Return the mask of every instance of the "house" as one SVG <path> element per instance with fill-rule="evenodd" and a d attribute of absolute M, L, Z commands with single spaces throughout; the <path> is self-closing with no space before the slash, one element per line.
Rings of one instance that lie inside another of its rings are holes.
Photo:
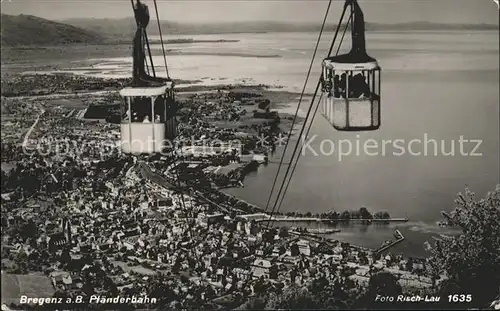
<path fill-rule="evenodd" d="M 73 286 L 73 281 L 71 276 L 68 272 L 60 271 L 53 271 L 49 276 L 52 282 L 52 284 L 56 289 L 61 287 L 65 289 L 69 289 Z"/>
<path fill-rule="evenodd" d="M 218 214 L 208 215 L 204 215 L 200 214 L 200 221 L 207 226 L 210 225 L 222 222 L 224 219 L 224 214 Z"/>
<path fill-rule="evenodd" d="M 253 277 L 257 277 L 258 278 L 264 275 L 269 275 L 269 270 L 271 266 L 271 262 L 269 260 L 261 259 L 257 259 L 253 262 L 252 266 L 253 272 Z"/>
<path fill-rule="evenodd" d="M 87 254 L 91 252 L 92 250 L 92 248 L 90 244 L 83 244 L 81 245 L 80 246 L 80 252 L 83 254 Z"/>
<path fill-rule="evenodd" d="M 295 243 L 291 244 L 291 246 L 290 250 L 291 256 L 297 256 L 301 254 L 308 256 L 310 256 L 311 252 L 311 250 L 309 242 L 305 240 L 300 240 Z"/>
<path fill-rule="evenodd" d="M 251 271 L 250 271 L 243 269 L 239 268 L 235 268 L 233 271 L 240 280 L 246 280 L 250 279 L 252 275 Z"/>
<path fill-rule="evenodd" d="M 49 236 L 48 247 L 50 252 L 54 252 L 63 248 L 67 243 L 67 237 L 63 232 L 59 232 L 53 234 Z"/>
<path fill-rule="evenodd" d="M 136 236 L 140 234 L 141 234 L 141 233 L 138 228 L 132 228 L 134 229 L 126 230 L 124 233 L 124 237 L 129 237 Z"/>

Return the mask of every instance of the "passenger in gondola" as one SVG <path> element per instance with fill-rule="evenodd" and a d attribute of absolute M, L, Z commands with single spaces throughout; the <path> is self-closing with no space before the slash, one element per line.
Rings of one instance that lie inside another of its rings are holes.
<path fill-rule="evenodd" d="M 362 74 L 358 74 L 353 78 L 352 91 L 352 98 L 369 98 L 370 96 L 370 90 L 369 86 L 365 80 L 365 78 Z"/>
<path fill-rule="evenodd" d="M 327 79 L 325 82 L 326 87 L 326 91 L 328 91 L 328 97 L 330 97 L 334 95 L 333 91 L 333 83 L 332 85 L 333 79 L 333 73 L 330 69 L 328 72 Z"/>
<path fill-rule="evenodd" d="M 339 89 L 341 97 L 346 98 L 346 91 L 347 81 L 347 77 L 346 73 L 343 73 L 341 76 L 340 81 L 340 85 Z"/>
<path fill-rule="evenodd" d="M 355 98 L 355 93 L 356 87 L 353 76 L 351 75 L 349 75 L 348 78 L 348 98 Z"/>
<path fill-rule="evenodd" d="M 137 112 L 134 112 L 132 115 L 132 122 L 139 122 L 139 117 Z"/>
<path fill-rule="evenodd" d="M 154 101 L 154 106 L 155 122 L 159 122 L 163 120 L 164 112 L 165 109 L 164 104 L 165 98 L 160 96 L 161 97 L 156 98 L 155 103 Z"/>
<path fill-rule="evenodd" d="M 335 75 L 333 84 L 334 86 L 334 96 L 335 98 L 339 98 L 340 96 L 340 80 L 339 75 Z"/>

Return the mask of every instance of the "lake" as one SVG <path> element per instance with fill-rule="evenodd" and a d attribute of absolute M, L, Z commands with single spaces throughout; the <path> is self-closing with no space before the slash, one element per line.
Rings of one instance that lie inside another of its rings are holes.
<path fill-rule="evenodd" d="M 499 40 L 497 31 L 427 31 L 423 32 L 367 32 L 367 49 L 369 54 L 377 59 L 382 69 L 382 124 L 379 131 L 360 133 L 337 132 L 318 114 L 314 121 L 310 135 L 314 140 L 310 145 L 313 150 L 319 150 L 325 140 L 338 147 L 344 142 L 363 146 L 367 140 L 374 139 L 379 145 L 369 154 L 363 150 L 339 157 L 339 151 L 316 155 L 309 150 L 302 156 L 280 211 L 319 212 L 353 210 L 365 206 L 372 211 L 386 211 L 395 217 L 409 217 L 411 222 L 399 226 L 408 240 L 395 250 L 421 256 L 421 244 L 431 236 L 444 231 L 434 223 L 441 219 L 440 210 L 452 211 L 455 195 L 467 186 L 479 196 L 493 190 L 499 181 Z M 239 42 L 217 43 L 177 44 L 168 45 L 169 53 L 183 52 L 191 55 L 173 55 L 168 57 L 170 76 L 181 79 L 201 79 L 207 84 L 239 82 L 281 85 L 290 90 L 301 92 L 317 38 L 317 33 L 267 33 L 194 36 L 183 37 L 203 40 L 212 39 L 240 40 Z M 246 179 L 244 188 L 232 189 L 227 191 L 258 206 L 265 206 L 280 159 L 279 153 L 271 158 L 271 163 Z M 375 248 L 392 235 L 392 228 L 352 226 L 335 235 L 345 241 Z M 101 76 L 128 76 L 130 72 L 131 58 L 105 59 L 93 68 L 102 68 Z M 323 38 L 306 91 L 313 92 L 320 70 L 320 63 L 326 52 L 333 33 Z M 406 152 L 398 152 L 394 143 L 398 139 Z M 309 103 L 302 103 L 301 113 L 307 110 Z M 162 57 L 155 57 L 155 64 L 163 64 Z M 341 51 L 347 51 L 350 44 L 348 39 Z M 284 156 L 289 159 L 293 144 Z M 460 139 L 474 141 L 460 145 Z M 291 107 L 296 107 L 297 102 L 292 102 Z M 410 149 L 411 140 L 416 141 Z"/>

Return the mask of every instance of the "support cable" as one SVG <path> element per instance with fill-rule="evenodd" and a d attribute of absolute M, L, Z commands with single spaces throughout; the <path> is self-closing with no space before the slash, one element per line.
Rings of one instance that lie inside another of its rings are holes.
<path fill-rule="evenodd" d="M 293 165 L 293 167 L 289 178 L 277 209 L 278 213 L 283 203 L 285 196 L 286 193 L 290 184 L 300 158 L 300 154 L 299 154 Z M 322 99 L 323 94 L 321 94 L 313 114 L 311 122 L 310 122 L 305 135 L 305 138 L 307 138 L 309 134 L 311 128 L 319 107 Z M 344 38 L 348 28 L 349 23 L 351 20 L 353 15 L 351 14 L 347 23 L 340 41 L 340 43 L 336 52 L 336 55 L 338 55 L 340 51 L 342 44 Z M 312 101 L 311 105 L 315 104 Z M 293 162 L 293 158 L 292 161 L 290 162 Z"/>
<path fill-rule="evenodd" d="M 298 114 L 307 85 L 308 80 L 311 73 L 315 58 L 321 39 L 328 17 L 330 8 L 333 0 L 330 0 L 328 4 L 324 19 L 322 25 L 317 41 L 311 61 L 306 78 L 296 110 L 292 123 L 291 127 L 289 131 L 286 144 L 276 173 L 266 205 L 265 212 L 267 212 L 279 175 L 288 147 L 292 134 L 295 123 L 297 119 Z"/>
<path fill-rule="evenodd" d="M 318 80 L 314 94 L 311 101 L 311 104 L 307 112 L 304 123 L 300 132 L 299 137 L 302 137 L 304 131 L 311 112 L 313 107 L 314 102 L 320 87 L 322 74 Z M 284 188 L 285 182 L 287 178 L 291 168 L 289 164 L 284 178 L 277 196 L 272 210 L 270 216 L 270 221 L 267 222 L 267 228 L 271 223 L 275 223 L 272 219 L 274 213 L 275 213 L 279 199 Z M 343 11 L 333 39 L 328 53 L 327 55 L 330 56 L 331 54 L 344 18 L 347 7 L 346 4 Z M 298 140 L 293 151 L 291 159 L 294 160 L 299 144 L 299 140 Z"/>
<path fill-rule="evenodd" d="M 146 57 L 144 60 L 144 61 L 146 72 L 149 76 L 150 72 L 148 62 Z M 142 31 L 142 35 L 143 41 L 144 39 L 147 43 L 146 38 L 146 32 L 144 31 Z M 154 69 L 153 64 L 151 58 L 150 60 L 151 62 L 151 66 L 154 73 Z"/>
<path fill-rule="evenodd" d="M 150 60 L 150 62 L 152 70 L 153 76 L 156 77 L 156 75 L 153 61 L 152 56 L 151 50 L 148 37 L 146 31 L 144 31 L 145 42 L 146 42 L 147 47 Z"/>
<path fill-rule="evenodd" d="M 154 0 L 154 4 L 156 13 L 157 20 L 159 32 L 163 55 L 166 73 L 167 74 L 167 78 L 170 79 L 168 68 L 166 55 L 165 50 L 164 43 L 161 30 L 159 15 L 156 0 Z"/>
<path fill-rule="evenodd" d="M 329 13 L 330 8 L 333 0 L 329 0 L 329 1 L 323 22 L 314 52 L 309 69 L 299 101 L 288 137 L 285 147 L 273 184 L 268 200 L 265 212 L 269 206 L 270 200 L 271 200 L 273 191 L 279 175 L 279 171 L 283 163 L 284 158 L 289 141 L 292 133 L 293 127 L 296 121 L 300 107 L 301 102 L 306 88 L 308 79 L 310 75 L 314 61 L 316 53 L 317 52 L 324 28 L 326 24 Z M 256 267 L 252 265 L 250 272 L 250 281 L 252 280 L 252 276 L 254 272 Z M 265 232 L 269 229 L 270 218 L 267 222 Z M 345 12 L 345 7 L 342 15 L 342 19 Z M 281 184 L 284 185 L 284 179 Z M 270 215 L 272 219 L 272 212 Z"/>

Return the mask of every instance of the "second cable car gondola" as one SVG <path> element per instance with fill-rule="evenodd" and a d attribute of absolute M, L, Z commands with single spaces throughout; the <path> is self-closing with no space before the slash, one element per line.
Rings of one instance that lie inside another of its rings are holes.
<path fill-rule="evenodd" d="M 174 139 L 176 134 L 176 105 L 173 79 L 169 78 L 165 53 L 164 55 L 167 78 L 156 77 L 146 30 L 150 19 L 148 7 L 139 0 L 134 4 L 132 0 L 137 29 L 133 44 L 133 73 L 131 85 L 121 90 L 120 94 L 123 98 L 121 128 L 121 146 L 122 152 L 130 154 L 150 154 L 162 152 L 166 146 L 166 142 Z M 154 76 L 150 76 L 146 69 L 149 71 L 146 60 L 145 44 L 148 48 L 151 69 Z M 164 53 L 163 41 L 162 48 Z"/>
<path fill-rule="evenodd" d="M 347 0 L 344 7 L 344 13 L 349 6 L 351 10 L 351 21 L 352 47 L 349 53 L 324 59 L 322 65 L 322 99 L 321 106 L 322 114 L 335 129 L 342 131 L 364 131 L 377 130 L 381 123 L 380 107 L 381 101 L 380 87 L 381 79 L 381 69 L 376 59 L 369 56 L 366 51 L 365 36 L 365 25 L 363 13 L 356 0 Z"/>

